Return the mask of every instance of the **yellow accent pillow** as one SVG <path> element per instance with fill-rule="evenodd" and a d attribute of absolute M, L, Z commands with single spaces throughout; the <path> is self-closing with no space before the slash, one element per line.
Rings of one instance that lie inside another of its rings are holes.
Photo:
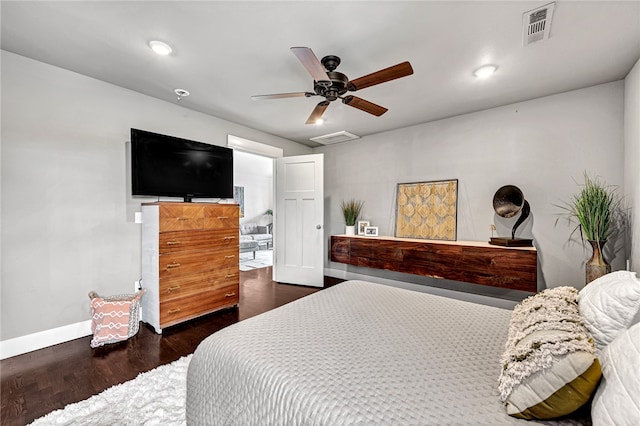
<path fill-rule="evenodd" d="M 594 343 L 582 321 L 577 302 L 578 290 L 572 287 L 558 287 L 545 290 L 524 300 L 514 308 L 502 362 L 503 368 L 499 381 L 500 398 L 505 405 L 507 413 L 512 416 L 525 419 L 552 419 L 570 414 L 589 401 L 599 382 L 601 375 L 600 365 L 594 354 Z"/>

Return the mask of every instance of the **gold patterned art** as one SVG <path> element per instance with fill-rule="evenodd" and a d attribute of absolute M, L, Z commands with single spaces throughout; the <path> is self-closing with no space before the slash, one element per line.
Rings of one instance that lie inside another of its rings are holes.
<path fill-rule="evenodd" d="M 437 181 L 398 184 L 397 193 L 396 224 L 396 237 L 441 240 L 457 240 L 457 189 L 458 179 Z"/>

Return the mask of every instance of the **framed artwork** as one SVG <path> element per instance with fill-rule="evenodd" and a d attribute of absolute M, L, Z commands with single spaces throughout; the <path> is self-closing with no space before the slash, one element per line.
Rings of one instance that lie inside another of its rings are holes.
<path fill-rule="evenodd" d="M 360 235 L 365 235 L 365 227 L 371 226 L 369 221 L 358 221 L 358 228 L 357 226 L 358 231 L 357 234 Z"/>
<path fill-rule="evenodd" d="M 396 219 L 395 236 L 400 237 L 421 239 L 444 240 L 454 241 L 457 237 L 457 195 L 458 179 L 446 180 L 398 184 L 397 191 Z"/>
<path fill-rule="evenodd" d="M 378 227 L 374 226 L 366 226 L 364 229 L 364 235 L 367 236 L 378 236 Z"/>
<path fill-rule="evenodd" d="M 235 203 L 239 204 L 240 212 L 240 218 L 244 217 L 244 187 L 240 186 L 234 186 L 234 199 Z"/>

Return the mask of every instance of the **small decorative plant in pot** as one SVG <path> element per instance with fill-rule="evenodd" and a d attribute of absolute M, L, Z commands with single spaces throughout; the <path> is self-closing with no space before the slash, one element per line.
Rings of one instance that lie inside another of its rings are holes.
<path fill-rule="evenodd" d="M 363 208 L 364 202 L 359 200 L 352 199 L 350 200 L 342 200 L 341 207 L 345 221 L 346 231 L 344 232 L 348 235 L 355 235 L 355 227 L 357 220 L 361 213 Z"/>
<path fill-rule="evenodd" d="M 270 221 L 271 222 L 266 225 L 267 227 L 268 232 L 271 234 L 273 223 L 273 211 L 272 209 L 268 209 L 262 214 L 269 216 Z"/>
<path fill-rule="evenodd" d="M 564 211 L 564 215 L 570 224 L 576 224 L 570 235 L 571 239 L 576 231 L 580 232 L 582 241 L 587 240 L 592 247 L 593 255 L 586 263 L 586 284 L 597 278 L 611 272 L 611 265 L 604 259 L 603 247 L 608 240 L 617 233 L 620 226 L 624 221 L 624 217 L 622 205 L 622 198 L 617 192 L 617 187 L 608 185 L 597 177 L 592 179 L 585 171 L 584 176 L 584 183 L 580 192 L 573 195 L 569 201 L 560 206 Z"/>

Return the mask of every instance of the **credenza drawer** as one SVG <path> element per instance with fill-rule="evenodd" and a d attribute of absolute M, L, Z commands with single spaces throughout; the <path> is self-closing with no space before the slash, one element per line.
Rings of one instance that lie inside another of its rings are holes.
<path fill-rule="evenodd" d="M 160 301 L 160 323 L 161 327 L 166 327 L 219 309 L 225 306 L 230 306 L 238 304 L 239 300 L 239 285 L 235 285 L 209 291 L 204 291 L 200 293 L 164 302 Z"/>
<path fill-rule="evenodd" d="M 239 254 L 237 248 L 214 251 L 189 251 L 165 254 L 159 256 L 159 278 L 161 279 L 176 276 L 180 276 L 200 273 L 229 268 L 237 266 Z"/>
<path fill-rule="evenodd" d="M 184 276 L 177 276 L 160 279 L 159 289 L 160 293 L 160 301 L 163 302 L 207 291 L 219 289 L 225 287 L 237 285 L 240 271 L 236 268 L 227 268 L 227 269 Z"/>
<path fill-rule="evenodd" d="M 182 231 L 164 232 L 159 234 L 159 251 L 161 255 L 169 253 L 190 250 L 194 250 L 209 249 L 213 250 L 221 248 L 233 248 L 237 249 L 239 245 L 239 236 L 237 231 L 231 230 L 200 230 L 196 231 Z"/>

